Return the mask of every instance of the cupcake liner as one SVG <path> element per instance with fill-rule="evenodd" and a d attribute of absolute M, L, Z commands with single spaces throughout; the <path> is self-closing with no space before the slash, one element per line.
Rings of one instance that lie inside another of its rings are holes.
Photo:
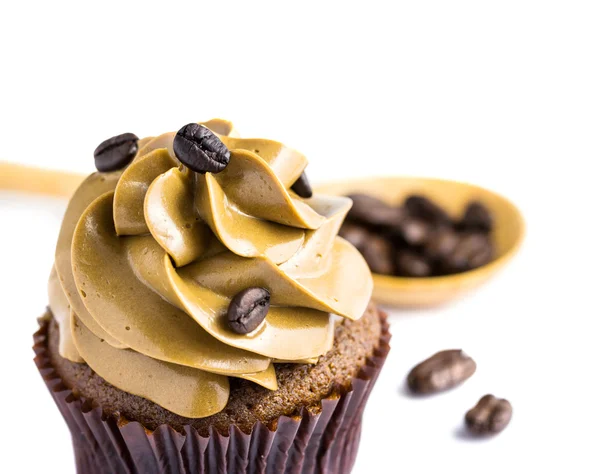
<path fill-rule="evenodd" d="M 379 346 L 351 382 L 350 388 L 335 386 L 332 395 L 322 400 L 319 413 L 303 408 L 298 416 L 281 416 L 271 428 L 258 421 L 248 435 L 234 425 L 230 426 L 228 434 L 224 436 L 212 427 L 208 436 L 201 436 L 193 426 L 185 426 L 183 434 L 164 424 L 153 431 L 147 430 L 142 424 L 105 414 L 101 406 L 93 406 L 91 401 L 78 397 L 64 385 L 51 364 L 47 350 L 48 320 L 40 319 L 40 328 L 34 335 L 35 362 L 71 432 L 78 474 L 114 473 L 123 474 L 189 474 L 193 473 L 222 474 L 262 473 L 273 474 L 349 473 L 354 463 L 360 439 L 362 416 L 365 405 L 389 351 L 390 332 L 384 313 L 380 312 L 382 323 L 382 333 Z"/>

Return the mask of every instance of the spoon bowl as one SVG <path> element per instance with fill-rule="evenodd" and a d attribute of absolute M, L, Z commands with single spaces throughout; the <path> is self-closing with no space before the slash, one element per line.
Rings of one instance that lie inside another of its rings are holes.
<path fill-rule="evenodd" d="M 431 307 L 446 303 L 462 296 L 485 282 L 501 269 L 515 254 L 523 241 L 525 230 L 524 220 L 520 212 L 510 201 L 496 193 L 478 186 L 454 181 L 440 179 L 396 176 L 398 177 L 376 177 L 327 183 L 316 187 L 316 191 L 323 194 L 344 195 L 355 193 L 362 193 L 374 196 L 392 205 L 400 205 L 407 196 L 414 194 L 424 195 L 445 209 L 453 218 L 459 219 L 469 201 L 479 201 L 488 208 L 494 219 L 494 226 L 491 236 L 495 246 L 495 258 L 484 266 L 461 273 L 451 275 L 420 278 L 402 277 L 374 274 L 374 300 L 380 303 L 400 307 Z"/>

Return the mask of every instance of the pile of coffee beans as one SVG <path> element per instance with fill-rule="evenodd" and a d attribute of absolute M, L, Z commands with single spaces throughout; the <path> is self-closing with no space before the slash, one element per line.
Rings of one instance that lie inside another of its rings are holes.
<path fill-rule="evenodd" d="M 441 392 L 455 387 L 469 379 L 476 372 L 476 364 L 474 360 L 459 349 L 452 349 L 438 352 L 429 358 L 416 365 L 409 373 L 407 377 L 407 385 L 409 390 L 415 394 L 421 395 Z M 510 422 L 512 415 L 512 406 L 507 400 L 497 398 L 489 394 L 481 398 L 477 404 L 465 414 L 465 424 L 468 431 L 475 436 L 482 436 L 491 435 L 501 432 Z"/>
<path fill-rule="evenodd" d="M 353 194 L 348 196 L 354 203 L 340 231 L 340 235 L 354 245 L 362 254 L 373 272 L 378 274 L 411 277 L 422 277 L 446 275 L 467 271 L 484 265 L 494 258 L 494 248 L 490 235 L 493 228 L 493 219 L 489 211 L 482 203 L 475 201 L 468 204 L 461 219 L 455 222 L 444 210 L 431 200 L 421 195 L 410 195 L 401 206 L 392 206 L 372 196 L 364 194 Z"/>

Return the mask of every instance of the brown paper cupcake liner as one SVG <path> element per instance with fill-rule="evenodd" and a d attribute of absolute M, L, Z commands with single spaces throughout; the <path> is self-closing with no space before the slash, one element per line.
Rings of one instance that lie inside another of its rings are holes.
<path fill-rule="evenodd" d="M 48 320 L 40 320 L 40 328 L 34 335 L 35 362 L 48 388 L 71 431 L 76 465 L 78 474 L 114 473 L 141 474 L 189 474 L 193 473 L 220 474 L 264 473 L 273 474 L 349 473 L 354 463 L 360 438 L 362 417 L 365 405 L 389 351 L 390 332 L 384 313 L 380 313 L 382 321 L 382 333 L 379 346 L 353 379 L 350 388 L 335 387 L 332 395 L 322 400 L 320 412 L 315 414 L 303 408 L 299 416 L 281 416 L 273 429 L 258 421 L 248 435 L 232 424 L 227 435 L 223 435 L 212 428 L 208 436 L 201 436 L 194 427 L 186 426 L 183 433 L 163 424 L 152 432 L 139 423 L 105 414 L 101 406 L 93 406 L 91 401 L 78 397 L 65 386 L 51 364 L 47 350 Z"/>

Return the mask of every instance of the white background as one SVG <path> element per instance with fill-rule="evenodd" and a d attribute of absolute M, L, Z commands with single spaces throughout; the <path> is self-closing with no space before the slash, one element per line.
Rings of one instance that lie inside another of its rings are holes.
<path fill-rule="evenodd" d="M 311 162 L 308 172 L 314 182 L 373 174 L 409 174 L 453 178 L 491 187 L 512 199 L 524 212 L 528 226 L 527 240 L 520 254 L 498 277 L 476 293 L 451 306 L 428 311 L 392 311 L 393 350 L 368 407 L 356 473 L 515 472 L 597 472 L 600 417 L 598 407 L 598 210 L 599 198 L 596 169 L 600 148 L 600 12 L 598 2 L 568 1 L 441 1 L 403 2 L 162 2 L 156 7 L 149 2 L 0 2 L 0 159 L 84 172 L 93 170 L 92 150 L 105 138 L 128 131 L 144 136 L 177 129 L 185 123 L 220 116 L 233 120 L 244 135 L 275 138 L 303 151 Z M 46 304 L 45 286 L 65 202 L 4 193 L 0 195 L 0 290 L 3 322 L 0 342 L 1 472 L 73 473 L 68 433 L 31 360 L 31 335 Z M 469 382 L 451 392 L 426 399 L 410 399 L 401 387 L 411 366 L 439 349 L 462 347 L 478 361 L 478 372 Z M 477 442 L 465 438 L 461 430 L 463 413 L 488 391 L 513 401 L 513 423 L 495 439 Z"/>

